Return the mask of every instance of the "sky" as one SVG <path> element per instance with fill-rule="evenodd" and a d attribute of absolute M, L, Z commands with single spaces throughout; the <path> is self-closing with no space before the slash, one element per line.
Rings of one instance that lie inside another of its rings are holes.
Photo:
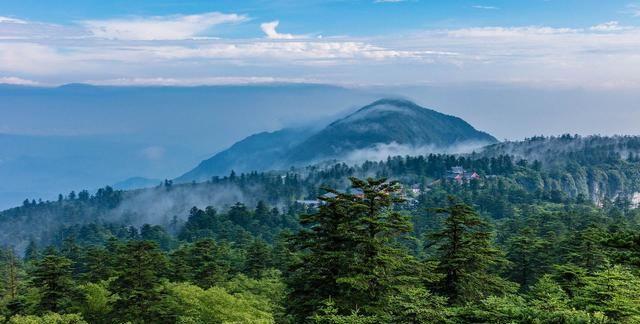
<path fill-rule="evenodd" d="M 71 83 L 87 83 L 101 85 L 183 85 L 285 82 L 321 83 L 351 86 L 392 86 L 426 84 L 459 84 L 485 82 L 545 87 L 635 89 L 640 85 L 640 0 L 521 0 L 517 1 L 467 0 L 436 1 L 432 0 L 249 0 L 245 1 L 209 0 L 66 0 L 52 1 L 30 0 L 1 0 L 0 5 L 0 83 L 50 86 Z"/>

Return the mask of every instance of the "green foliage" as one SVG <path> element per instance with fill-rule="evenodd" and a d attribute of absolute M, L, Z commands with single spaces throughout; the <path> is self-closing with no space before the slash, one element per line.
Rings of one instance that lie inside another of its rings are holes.
<path fill-rule="evenodd" d="M 574 301 L 575 306 L 589 311 L 603 313 L 608 317 L 616 321 L 623 322 L 640 322 L 640 278 L 629 270 L 621 266 L 616 266 L 599 271 L 589 276 L 584 279 L 585 284 L 579 291 Z"/>
<path fill-rule="evenodd" d="M 526 289 L 543 273 L 547 271 L 551 263 L 550 257 L 548 252 L 550 248 L 548 241 L 538 237 L 531 228 L 526 228 L 521 231 L 519 235 L 510 238 L 507 242 L 507 258 L 510 262 L 510 266 L 508 272 L 510 279 L 519 284 L 521 288 Z"/>
<path fill-rule="evenodd" d="M 360 314 L 359 309 L 352 310 L 350 314 L 344 315 L 340 314 L 334 303 L 331 299 L 329 299 L 323 302 L 317 313 L 312 316 L 309 321 L 310 323 L 323 324 L 373 324 L 381 322 L 378 317 L 369 315 L 369 316 Z"/>
<path fill-rule="evenodd" d="M 42 259 L 38 260 L 35 264 L 32 276 L 32 285 L 39 290 L 40 299 L 38 305 L 39 312 L 43 313 L 48 312 L 58 312 L 64 309 L 70 304 L 70 293 L 73 288 L 73 283 L 71 275 L 72 269 L 72 263 L 68 258 L 61 256 L 53 249 L 48 249 L 45 253 Z"/>
<path fill-rule="evenodd" d="M 109 284 L 109 290 L 118 296 L 113 308 L 115 317 L 124 322 L 129 321 L 134 323 L 155 322 L 161 322 L 164 314 L 157 306 L 165 294 L 162 284 L 162 275 L 166 270 L 167 262 L 166 258 L 155 243 L 147 241 L 129 241 L 118 252 L 116 264 L 117 277 Z"/>
<path fill-rule="evenodd" d="M 373 314 L 385 299 L 402 285 L 417 279 L 411 277 L 412 268 L 418 264 L 405 250 L 397 244 L 397 240 L 407 234 L 412 229 L 407 217 L 391 209 L 393 203 L 402 201 L 396 196 L 399 189 L 396 183 L 387 183 L 385 179 L 376 180 L 370 179 L 364 181 L 352 177 L 352 186 L 356 194 L 328 190 L 330 195 L 321 198 L 325 203 L 317 213 L 301 216 L 301 222 L 306 228 L 295 237 L 295 243 L 301 254 L 300 261 L 292 266 L 292 270 L 288 275 L 288 282 L 292 290 L 287 303 L 288 310 L 300 322 L 316 312 L 325 300 L 332 299 L 340 313 L 361 308 L 365 314 Z"/>
<path fill-rule="evenodd" d="M 256 305 L 269 305 L 268 301 L 263 299 L 263 297 L 246 292 L 242 294 L 231 294 L 221 287 L 212 287 L 205 290 L 197 286 L 184 283 L 171 283 L 166 285 L 168 296 L 163 302 L 163 306 L 170 315 L 174 318 L 175 322 L 184 323 L 274 323 L 273 315 L 266 309 L 255 308 Z"/>
<path fill-rule="evenodd" d="M 435 256 L 438 263 L 436 271 L 443 275 L 437 289 L 449 299 L 449 303 L 459 305 L 480 300 L 491 295 L 500 295 L 514 291 L 514 285 L 495 274 L 493 270 L 506 262 L 501 252 L 492 242 L 491 232 L 487 228 L 487 223 L 479 217 L 475 211 L 468 205 L 457 202 L 451 198 L 449 207 L 438 210 L 446 215 L 442 229 L 430 234 L 429 238 L 433 241 L 433 246 L 436 250 Z"/>
<path fill-rule="evenodd" d="M 635 186 L 627 181 L 631 162 L 610 160 L 604 154 L 595 160 L 612 163 L 603 168 L 572 163 L 554 165 L 514 160 L 508 156 L 489 158 L 433 155 L 425 157 L 392 158 L 380 163 L 369 162 L 357 167 L 337 165 L 324 169 L 309 169 L 306 177 L 259 174 L 238 175 L 210 180 L 210 184 L 233 184 L 245 189 L 260 183 L 268 185 L 270 197 L 254 206 L 238 203 L 225 209 L 192 209 L 185 223 L 179 216 L 164 225 L 143 225 L 140 229 L 121 223 L 91 223 L 69 226 L 33 240 L 21 261 L 10 248 L 0 249 L 0 315 L 7 323 L 217 323 L 612 323 L 632 323 L 640 321 L 639 212 L 620 194 L 615 200 L 601 197 L 602 207 L 587 200 L 591 186 Z M 72 213 L 106 212 L 116 205 L 106 203 L 116 193 L 103 191 L 99 199 L 86 192 L 50 204 L 30 202 L 6 215 L 37 215 L 59 209 Z M 360 173 L 397 176 L 405 183 L 418 183 L 423 192 L 419 196 L 391 181 L 351 179 L 352 187 L 346 190 L 328 189 L 317 208 L 298 203 L 283 204 L 281 209 L 268 207 L 280 198 L 297 199 L 302 191 L 318 195 L 317 182 L 344 189 L 345 177 Z M 493 176 L 461 184 L 442 177 L 455 164 Z M 46 242 L 53 243 L 60 250 L 36 248 Z M 163 192 L 176 191 L 180 184 L 162 187 Z"/>
<path fill-rule="evenodd" d="M 30 315 L 27 316 L 17 315 L 9 319 L 8 323 L 11 324 L 89 324 L 83 320 L 81 316 L 77 314 L 67 314 L 63 315 L 55 313 L 50 313 L 42 316 L 38 316 Z"/>
<path fill-rule="evenodd" d="M 434 295 L 424 288 L 420 287 L 413 287 L 404 289 L 395 295 L 390 296 L 384 308 L 386 314 L 382 315 L 386 322 L 391 323 L 405 324 L 418 323 L 445 323 L 452 313 L 446 308 L 447 302 L 445 297 Z"/>
<path fill-rule="evenodd" d="M 103 282 L 99 283 L 89 283 L 78 286 L 79 296 L 79 300 L 75 302 L 75 307 L 84 318 L 91 323 L 109 323 L 109 315 L 112 310 L 112 306 L 116 299 L 107 289 L 108 282 Z"/>
<path fill-rule="evenodd" d="M 284 322 L 289 318 L 285 312 L 284 304 L 287 292 L 287 288 L 281 277 L 280 272 L 276 270 L 264 271 L 260 279 L 251 278 L 241 274 L 231 279 L 222 286 L 230 293 L 236 296 L 241 296 L 245 294 L 249 294 L 248 298 L 254 296 L 261 297 L 252 299 L 257 302 L 253 306 L 258 309 L 270 312 L 278 322 Z"/>
<path fill-rule="evenodd" d="M 219 244 L 211 239 L 202 239 L 192 244 L 184 245 L 172 254 L 172 263 L 177 271 L 174 278 L 183 281 L 185 280 L 193 282 L 202 288 L 209 288 L 223 281 L 228 277 L 231 266 L 231 252 L 230 247 L 226 244 Z"/>
<path fill-rule="evenodd" d="M 255 277 L 259 277 L 262 273 L 262 272 L 271 267 L 272 267 L 273 263 L 271 259 L 272 253 L 270 246 L 262 239 L 255 239 L 249 246 L 247 250 L 247 254 L 244 268 L 244 272 L 250 276 Z"/>

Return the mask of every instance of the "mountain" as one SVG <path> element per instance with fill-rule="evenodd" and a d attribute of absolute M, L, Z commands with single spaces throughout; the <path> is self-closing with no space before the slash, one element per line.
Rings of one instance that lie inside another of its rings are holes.
<path fill-rule="evenodd" d="M 290 163 L 296 164 L 332 158 L 340 159 L 357 150 L 374 149 L 377 144 L 395 144 L 405 146 L 410 150 L 420 151 L 427 147 L 436 150 L 445 150 L 455 145 L 473 142 L 488 144 L 498 142 L 494 137 L 486 133 L 478 131 L 462 119 L 421 107 L 410 101 L 395 99 L 382 99 L 364 107 L 342 119 L 337 120 L 321 131 L 309 138 L 289 152 L 287 158 Z"/>
<path fill-rule="evenodd" d="M 430 151 L 451 151 L 453 147 L 461 145 L 473 145 L 480 146 L 497 142 L 493 136 L 477 130 L 460 118 L 443 114 L 420 106 L 408 100 L 392 99 L 381 99 L 337 120 L 318 131 L 303 128 L 299 129 L 285 129 L 275 132 L 252 135 L 229 148 L 200 163 L 196 168 L 176 179 L 179 182 L 208 179 L 212 176 L 228 174 L 231 170 L 242 172 L 257 170 L 282 169 L 330 160 L 351 160 L 353 154 L 372 150 L 386 155 L 388 147 L 394 147 L 387 155 L 420 154 Z"/>

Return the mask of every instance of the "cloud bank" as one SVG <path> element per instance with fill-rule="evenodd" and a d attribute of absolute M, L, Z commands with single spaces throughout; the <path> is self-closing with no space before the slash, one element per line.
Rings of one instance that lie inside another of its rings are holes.
<path fill-rule="evenodd" d="M 311 37 L 307 35 L 279 32 L 279 20 L 263 23 L 256 27 L 256 32 L 262 32 L 265 37 L 223 38 L 217 32 L 218 26 L 249 23 L 252 17 L 236 13 L 209 12 L 199 14 L 120 18 L 82 21 L 63 25 L 35 22 L 16 17 L 0 17 L 0 76 L 4 76 L 5 83 L 17 83 L 21 80 L 29 80 L 41 84 L 56 84 L 78 82 L 133 84 L 140 83 L 176 84 L 243 83 L 268 80 L 310 80 L 327 83 L 361 85 L 378 85 L 477 82 L 523 83 L 547 86 L 640 88 L 640 56 L 636 50 L 640 40 L 640 27 L 623 25 L 617 21 L 608 21 L 585 28 L 568 28 L 541 26 L 493 27 L 433 29 L 373 37 Z"/>

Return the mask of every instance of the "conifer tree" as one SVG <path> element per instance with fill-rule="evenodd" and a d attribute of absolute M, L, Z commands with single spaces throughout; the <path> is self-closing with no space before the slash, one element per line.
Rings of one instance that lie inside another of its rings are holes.
<path fill-rule="evenodd" d="M 574 302 L 577 306 L 588 311 L 597 311 L 602 312 L 608 317 L 617 322 L 624 323 L 636 323 L 640 322 L 640 278 L 624 267 L 620 266 L 616 266 L 599 271 L 585 278 L 585 284 L 577 293 Z"/>
<path fill-rule="evenodd" d="M 327 188 L 329 194 L 319 198 L 324 202 L 317 213 L 301 216 L 301 224 L 306 228 L 294 237 L 294 243 L 301 254 L 299 262 L 293 265 L 288 279 L 292 290 L 287 305 L 297 321 L 304 321 L 320 309 L 327 300 L 331 299 L 340 314 L 346 315 L 357 309 L 361 310 L 365 315 L 374 313 L 383 308 L 382 302 L 403 284 L 412 279 L 409 269 L 415 262 L 404 249 L 397 246 L 396 241 L 411 231 L 411 224 L 405 216 L 392 210 L 393 203 L 402 201 L 397 195 L 399 191 L 399 184 L 373 179 L 363 180 L 351 178 L 352 188 L 355 193 L 343 193 Z"/>
<path fill-rule="evenodd" d="M 442 279 L 438 285 L 438 290 L 445 296 L 449 298 L 449 303 L 457 305 L 480 300 L 489 295 L 500 294 L 513 291 L 515 286 L 495 273 L 496 268 L 506 263 L 502 252 L 493 245 L 491 233 L 486 222 L 482 220 L 472 207 L 450 198 L 450 206 L 437 210 L 447 215 L 441 230 L 432 233 L 429 237 L 432 241 L 430 247 L 435 249 L 435 255 L 438 261 L 436 271 L 442 275 Z"/>
<path fill-rule="evenodd" d="M 229 258 L 229 250 L 227 246 L 223 244 L 217 244 L 213 239 L 203 239 L 193 244 L 190 248 L 189 254 L 187 258 L 192 274 L 192 282 L 204 289 L 209 288 L 223 281 L 227 276 L 230 269 Z"/>
<path fill-rule="evenodd" d="M 92 246 L 87 248 L 83 256 L 83 270 L 85 271 L 81 277 L 86 281 L 96 283 L 110 278 L 114 273 L 112 256 L 106 248 Z"/>
<path fill-rule="evenodd" d="M 24 258 L 25 262 L 36 261 L 39 257 L 40 252 L 36 243 L 34 240 L 30 240 L 29 243 L 26 248 L 24 254 Z"/>
<path fill-rule="evenodd" d="M 1 298 L 5 301 L 5 305 L 8 315 L 11 316 L 16 314 L 24 308 L 24 304 L 22 296 L 19 295 L 22 287 L 25 275 L 21 260 L 16 255 L 12 247 L 8 247 L 2 254 L 2 260 L 0 270 L 3 275 L 1 283 L 2 285 L 2 291 L 0 294 Z"/>
<path fill-rule="evenodd" d="M 68 258 L 61 256 L 54 248 L 48 248 L 40 261 L 36 261 L 32 277 L 32 284 L 40 291 L 40 300 L 38 304 L 38 309 L 42 312 L 58 312 L 63 310 L 70 303 L 70 296 L 73 286 L 72 275 L 72 263 Z"/>
<path fill-rule="evenodd" d="M 163 293 L 161 285 L 163 273 L 167 264 L 165 257 L 158 247 L 156 243 L 148 241 L 130 241 L 118 251 L 116 266 L 117 265 L 118 276 L 110 285 L 110 291 L 117 294 L 118 298 L 113 308 L 115 317 L 122 322 L 143 323 L 162 323 L 161 312 L 154 307 L 163 299 Z"/>
<path fill-rule="evenodd" d="M 263 239 L 257 238 L 248 247 L 244 269 L 244 273 L 245 273 L 249 276 L 256 278 L 260 276 L 264 270 L 269 269 L 272 265 L 272 260 L 271 258 L 272 254 L 271 250 L 269 246 Z"/>
<path fill-rule="evenodd" d="M 510 279 L 519 284 L 522 289 L 527 289 L 537 280 L 538 276 L 546 270 L 551 262 L 548 257 L 547 252 L 549 245 L 546 241 L 538 237 L 534 234 L 533 230 L 529 228 L 525 228 L 517 235 L 509 239 L 507 243 L 507 258 L 512 263 L 508 272 Z"/>

